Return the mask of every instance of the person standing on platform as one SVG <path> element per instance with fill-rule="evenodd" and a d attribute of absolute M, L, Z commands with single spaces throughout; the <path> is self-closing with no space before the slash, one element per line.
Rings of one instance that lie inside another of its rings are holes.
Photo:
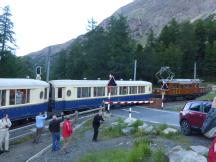
<path fill-rule="evenodd" d="M 0 120 L 0 153 L 7 152 L 9 152 L 9 129 L 11 126 L 12 125 L 10 120 L 8 116 L 8 114 L 5 114 L 3 118 L 1 119 Z M 3 142 L 4 144 L 4 150 L 3 147 Z"/>
<path fill-rule="evenodd" d="M 63 146 L 62 150 L 63 150 L 65 154 L 68 153 L 67 147 L 71 136 L 73 132 L 72 128 L 72 124 L 70 120 L 70 119 L 69 115 L 64 121 L 63 123 L 62 132 L 63 142 Z"/>
<path fill-rule="evenodd" d="M 36 116 L 36 135 L 34 140 L 33 143 L 38 143 L 40 139 L 43 129 L 45 125 L 45 120 L 47 117 L 47 112 L 45 112 L 43 116 L 42 113 L 38 113 L 40 114 Z"/>
<path fill-rule="evenodd" d="M 60 148 L 60 125 L 63 120 L 64 120 L 63 111 L 61 114 L 62 119 L 61 117 L 61 119 L 57 119 L 57 116 L 55 115 L 52 116 L 52 119 L 49 124 L 49 129 L 52 135 L 52 151 L 58 151 Z"/>

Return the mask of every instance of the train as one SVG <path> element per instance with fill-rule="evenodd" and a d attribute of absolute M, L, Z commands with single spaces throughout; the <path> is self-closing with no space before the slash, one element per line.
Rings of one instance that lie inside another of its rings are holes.
<path fill-rule="evenodd" d="M 166 102 L 167 101 L 186 100 L 191 100 L 203 95 L 209 91 L 209 89 L 201 86 L 201 80 L 199 79 L 162 79 L 160 80 L 161 86 L 160 88 L 155 88 L 153 89 L 153 93 L 155 98 L 161 98 L 162 94 L 163 92 L 164 94 L 163 100 Z"/>
<path fill-rule="evenodd" d="M 34 79 L 4 78 L 0 78 L 0 118 L 2 118 L 4 114 L 8 114 L 12 121 L 16 121 L 24 119 L 33 118 L 41 112 L 55 113 L 64 112 L 72 112 L 76 110 L 81 110 L 86 108 L 91 109 L 99 107 L 103 102 L 111 100 L 114 101 L 148 101 L 152 96 L 152 83 L 147 81 L 117 80 L 115 81 L 116 85 L 112 86 L 108 86 L 109 80 L 52 80 L 47 82 L 40 80 Z"/>

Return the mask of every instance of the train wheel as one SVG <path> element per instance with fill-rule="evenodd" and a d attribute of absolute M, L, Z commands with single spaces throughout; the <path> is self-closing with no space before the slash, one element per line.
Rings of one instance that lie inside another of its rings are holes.
<path fill-rule="evenodd" d="M 183 120 L 180 125 L 181 125 L 181 131 L 184 135 L 188 136 L 191 135 L 191 128 L 189 124 L 186 120 Z"/>

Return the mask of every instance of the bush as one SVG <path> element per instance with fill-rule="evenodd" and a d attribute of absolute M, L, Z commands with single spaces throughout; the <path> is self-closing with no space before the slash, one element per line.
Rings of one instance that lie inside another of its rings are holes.
<path fill-rule="evenodd" d="M 153 159 L 153 162 L 167 162 L 167 158 L 165 154 L 161 148 L 159 148 L 153 152 L 153 157 L 152 155 Z"/>

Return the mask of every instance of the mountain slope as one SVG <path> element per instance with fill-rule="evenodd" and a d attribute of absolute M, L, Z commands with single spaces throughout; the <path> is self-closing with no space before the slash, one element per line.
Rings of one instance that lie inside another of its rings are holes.
<path fill-rule="evenodd" d="M 199 18 L 204 18 L 216 12 L 216 0 L 133 0 L 135 1 L 123 7 L 116 11 L 113 15 L 115 16 L 121 14 L 128 18 L 128 22 L 131 32 L 131 36 L 136 40 L 143 44 L 146 39 L 146 34 L 148 33 L 149 29 L 153 29 L 157 36 L 162 29 L 173 17 L 179 22 L 187 20 L 193 21 Z M 108 18 L 102 22 L 100 26 L 106 27 L 108 24 L 109 18 Z"/>

